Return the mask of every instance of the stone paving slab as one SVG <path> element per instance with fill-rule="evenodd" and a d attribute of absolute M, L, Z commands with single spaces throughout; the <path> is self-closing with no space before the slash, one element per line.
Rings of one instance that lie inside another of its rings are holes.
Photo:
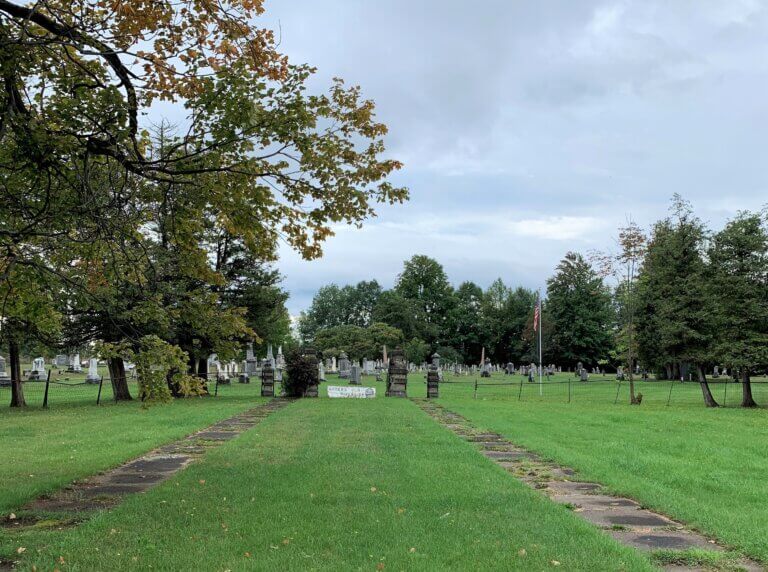
<path fill-rule="evenodd" d="M 53 513 L 80 513 L 110 508 L 118 504 L 125 495 L 139 493 L 167 480 L 212 448 L 237 437 L 273 412 L 279 410 L 293 401 L 284 399 L 276 399 L 217 423 L 173 443 L 167 444 L 113 469 L 72 484 L 51 495 L 38 498 L 21 508 L 26 511 Z"/>
<path fill-rule="evenodd" d="M 637 549 L 649 551 L 659 550 L 680 551 L 694 548 L 713 551 L 725 551 L 724 547 L 665 516 L 646 509 L 633 500 L 606 494 L 600 484 L 570 480 L 576 473 L 573 469 L 544 461 L 540 457 L 517 446 L 498 434 L 478 431 L 466 419 L 445 409 L 433 401 L 415 399 L 416 404 L 441 424 L 477 447 L 481 454 L 500 465 L 516 478 L 547 495 L 555 502 L 569 505 L 575 515 L 596 525 L 622 543 Z M 750 572 L 764 570 L 760 565 L 745 558 L 736 564 L 742 569 Z M 699 567 L 679 564 L 664 567 L 668 571 L 695 572 Z"/>

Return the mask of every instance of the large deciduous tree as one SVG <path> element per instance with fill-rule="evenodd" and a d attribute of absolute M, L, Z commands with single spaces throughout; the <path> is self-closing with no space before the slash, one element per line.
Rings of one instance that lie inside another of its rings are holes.
<path fill-rule="evenodd" d="M 374 204 L 403 202 L 408 190 L 391 186 L 386 177 L 401 164 L 382 157 L 386 127 L 375 120 L 373 102 L 362 99 L 360 89 L 336 80 L 326 95 L 307 94 L 306 83 L 313 70 L 305 65 L 291 65 L 276 47 L 272 32 L 256 25 L 263 9 L 261 0 L 228 0 L 216 3 L 145 1 L 108 3 L 101 0 L 42 0 L 32 5 L 0 0 L 0 281 L 20 280 L 20 267 L 35 280 L 58 280 L 53 292 L 77 288 L 89 294 L 86 284 L 62 271 L 87 263 L 92 242 L 107 245 L 93 253 L 101 260 L 115 255 L 116 234 L 170 252 L 179 276 L 162 273 L 176 284 L 191 283 L 195 294 L 168 314 L 175 322 L 169 335 L 176 341 L 183 339 L 179 324 L 198 329 L 199 339 L 232 339 L 249 333 L 238 325 L 226 332 L 217 327 L 227 315 L 199 313 L 202 308 L 226 308 L 215 286 L 223 286 L 222 274 L 209 266 L 204 234 L 211 229 L 223 231 L 259 261 L 273 261 L 279 237 L 307 258 L 320 257 L 322 242 L 333 234 L 331 223 L 360 224 L 374 214 Z M 185 114 L 176 131 L 165 128 L 153 142 L 145 117 L 155 101 L 175 103 Z M 178 290 L 158 288 L 150 305 L 178 301 Z M 107 280 L 94 266 L 89 280 Z M 228 316 L 235 318 L 238 310 L 227 307 Z M 5 307 L 19 307 L 21 296 Z M 8 287 L 7 291 L 19 297 L 19 288 Z M 96 310 L 111 313 L 110 303 Z"/>
<path fill-rule="evenodd" d="M 600 276 L 580 254 L 569 252 L 559 264 L 555 275 L 547 280 L 547 309 L 552 328 L 551 343 L 553 353 L 557 360 L 573 365 L 580 361 L 585 364 L 596 364 L 608 355 L 612 347 L 612 338 L 611 325 L 613 321 L 610 295 Z"/>

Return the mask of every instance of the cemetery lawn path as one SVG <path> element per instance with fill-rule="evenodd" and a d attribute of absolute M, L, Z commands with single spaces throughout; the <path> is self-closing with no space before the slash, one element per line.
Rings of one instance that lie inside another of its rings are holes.
<path fill-rule="evenodd" d="M 45 410 L 30 408 L 26 410 L 3 410 L 0 414 L 0 513 L 4 515 L 42 494 L 56 490 L 73 481 L 108 469 L 163 444 L 173 441 L 264 401 L 244 393 L 225 397 L 188 399 L 143 409 L 137 401 L 101 405 L 64 405 Z"/>
<path fill-rule="evenodd" d="M 14 539 L 15 545 L 24 546 L 21 568 L 91 570 L 330 570 L 614 570 L 654 570 L 647 556 L 622 546 L 577 517 L 521 483 L 423 413 L 414 403 L 404 399 L 335 400 L 303 399 L 274 414 L 239 437 L 212 451 L 170 480 L 145 493 L 128 497 L 122 505 L 70 530 L 55 532 L 26 532 Z"/>
<path fill-rule="evenodd" d="M 500 433 L 516 444 L 528 448 L 546 458 L 577 470 L 577 479 L 602 483 L 615 493 L 634 498 L 647 507 L 676 518 L 764 563 L 768 563 L 768 458 L 765 453 L 768 440 L 768 410 L 706 409 L 701 405 L 678 407 L 643 403 L 640 407 L 626 404 L 517 402 L 516 395 L 506 399 L 472 399 L 470 390 L 457 388 L 444 392 L 447 398 L 439 400 L 441 405 L 466 417 L 478 427 Z"/>

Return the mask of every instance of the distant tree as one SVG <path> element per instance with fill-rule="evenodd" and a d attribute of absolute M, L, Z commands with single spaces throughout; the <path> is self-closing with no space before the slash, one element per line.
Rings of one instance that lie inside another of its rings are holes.
<path fill-rule="evenodd" d="M 431 345 L 436 346 L 441 342 L 441 336 L 446 330 L 447 320 L 453 301 L 453 291 L 442 266 L 435 260 L 425 255 L 416 255 L 404 263 L 404 268 L 397 281 L 395 289 L 401 296 L 414 302 L 417 312 L 419 333 L 421 338 Z"/>
<path fill-rule="evenodd" d="M 547 281 L 547 304 L 553 333 L 551 337 L 552 351 L 558 360 L 574 366 L 578 361 L 587 364 L 594 364 L 608 355 L 612 348 L 612 337 L 611 326 L 613 319 L 610 294 L 599 275 L 580 254 L 569 252 L 559 264 L 555 275 Z"/>
<path fill-rule="evenodd" d="M 381 357 L 384 345 L 391 349 L 403 343 L 403 335 L 401 331 L 385 324 L 375 323 L 368 328 L 352 325 L 336 326 L 318 331 L 315 336 L 315 346 L 326 355 L 339 355 L 342 351 L 347 353 L 350 359 L 360 360 L 365 358 L 374 359 Z"/>
<path fill-rule="evenodd" d="M 423 340 L 416 338 L 412 338 L 412 339 L 404 343 L 403 348 L 405 352 L 407 360 L 411 363 L 420 364 L 428 360 L 431 348 L 429 344 Z"/>
<path fill-rule="evenodd" d="M 469 363 L 477 363 L 480 358 L 481 350 L 485 339 L 481 316 L 483 300 L 483 290 L 473 282 L 464 282 L 455 290 L 454 299 L 447 323 L 447 330 L 443 338 L 447 344 L 456 349 L 461 355 L 462 361 Z M 438 348 L 438 353 L 442 354 Z"/>
<path fill-rule="evenodd" d="M 636 357 L 635 325 L 637 277 L 639 269 L 645 254 L 647 239 L 643 231 L 635 222 L 630 219 L 625 226 L 620 228 L 618 241 L 619 251 L 615 253 L 598 253 L 593 257 L 598 264 L 600 273 L 604 276 L 613 275 L 618 281 L 616 292 L 616 315 L 618 319 L 617 345 L 621 348 L 621 356 L 629 371 L 630 404 L 640 404 L 640 399 L 635 395 L 634 376 L 635 361 Z"/>
<path fill-rule="evenodd" d="M 305 341 L 311 341 L 317 331 L 324 329 L 342 325 L 353 325 L 361 327 L 368 327 L 373 323 L 374 311 L 383 290 L 376 280 L 371 281 L 362 281 L 355 285 L 348 285 L 341 288 L 334 284 L 322 287 L 314 297 L 310 308 L 301 315 L 299 327 L 300 336 Z"/>
<path fill-rule="evenodd" d="M 418 309 L 415 301 L 404 297 L 395 290 L 389 290 L 383 292 L 379 297 L 373 312 L 372 320 L 375 322 L 385 323 L 402 331 L 406 339 L 411 339 L 419 334 L 420 329 L 418 322 Z"/>
<path fill-rule="evenodd" d="M 729 222 L 723 230 L 714 235 L 708 250 L 709 264 L 708 273 L 711 298 L 716 302 L 713 306 L 716 337 L 713 355 L 724 364 L 739 370 L 742 383 L 742 407 L 757 407 L 752 395 L 750 375 L 755 368 L 768 364 L 768 238 L 764 218 L 757 214 L 740 213 L 735 219 Z"/>

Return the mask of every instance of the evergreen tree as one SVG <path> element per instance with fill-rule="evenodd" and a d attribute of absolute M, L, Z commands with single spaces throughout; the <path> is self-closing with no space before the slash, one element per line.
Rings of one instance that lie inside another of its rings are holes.
<path fill-rule="evenodd" d="M 712 298 L 717 302 L 713 305 L 716 336 L 714 356 L 730 368 L 739 370 L 742 383 L 742 407 L 753 407 L 757 405 L 752 396 L 750 377 L 755 368 L 768 365 L 768 234 L 760 214 L 740 213 L 738 217 L 728 223 L 725 228 L 714 236 L 708 251 L 710 261 L 709 282 Z"/>

